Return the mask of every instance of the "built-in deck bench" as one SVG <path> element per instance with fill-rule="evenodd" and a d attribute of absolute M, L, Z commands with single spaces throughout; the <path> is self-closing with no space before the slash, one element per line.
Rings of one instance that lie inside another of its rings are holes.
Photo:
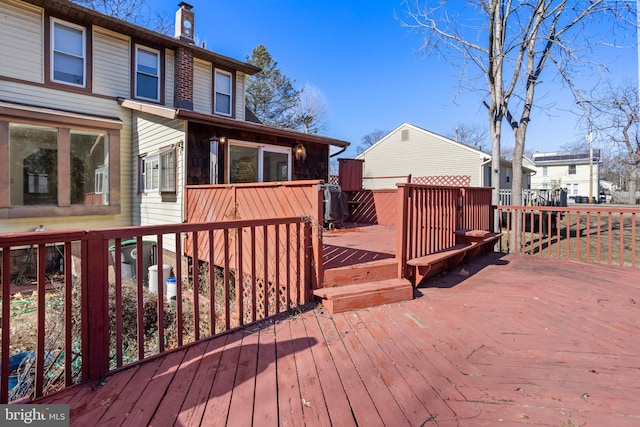
<path fill-rule="evenodd" d="M 482 251 L 487 251 L 493 247 L 500 238 L 502 234 L 483 230 L 455 230 L 455 245 L 437 252 L 406 261 L 410 271 L 409 276 L 416 287 L 423 279 L 434 275 L 446 270 L 452 269 L 462 262 L 469 260 Z"/>

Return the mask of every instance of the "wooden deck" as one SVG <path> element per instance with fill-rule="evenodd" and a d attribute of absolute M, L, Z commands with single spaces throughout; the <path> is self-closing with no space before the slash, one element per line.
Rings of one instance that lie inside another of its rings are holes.
<path fill-rule="evenodd" d="M 640 270 L 542 259 L 529 256 L 486 254 L 447 274 L 430 278 L 427 287 L 418 288 L 415 300 L 329 316 L 319 307 L 281 320 L 241 330 L 138 365 L 113 375 L 103 383 L 73 388 L 46 398 L 38 403 L 70 403 L 72 425 L 280 426 L 403 426 L 475 426 L 516 425 L 591 426 L 637 426 L 640 422 Z"/>

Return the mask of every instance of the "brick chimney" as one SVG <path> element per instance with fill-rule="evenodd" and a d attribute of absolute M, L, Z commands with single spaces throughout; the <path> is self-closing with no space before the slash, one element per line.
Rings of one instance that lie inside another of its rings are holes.
<path fill-rule="evenodd" d="M 193 51 L 184 45 L 177 48 L 175 57 L 174 104 L 175 107 L 189 110 L 193 110 Z M 191 10 L 192 6 L 182 1 L 176 14 L 175 31 L 175 37 L 187 43 L 193 44 L 194 14 Z"/>

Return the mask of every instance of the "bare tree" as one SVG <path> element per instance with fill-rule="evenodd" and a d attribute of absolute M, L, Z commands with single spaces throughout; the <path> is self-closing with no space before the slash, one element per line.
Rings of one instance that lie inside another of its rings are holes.
<path fill-rule="evenodd" d="M 307 133 L 316 134 L 326 129 L 327 125 L 327 104 L 326 99 L 321 91 L 313 85 L 307 83 L 299 92 L 297 104 L 293 107 L 295 120 L 298 124 L 299 129 Z"/>
<path fill-rule="evenodd" d="M 365 150 L 373 145 L 389 133 L 389 132 L 385 130 L 375 129 L 375 130 L 361 138 L 361 144 L 357 148 L 357 153 L 359 154 L 365 151 Z"/>
<path fill-rule="evenodd" d="M 595 45 L 611 42 L 612 28 L 618 25 L 632 25 L 633 12 L 629 3 L 601 0 L 585 2 L 562 0 L 534 0 L 525 2 L 509 0 L 478 0 L 465 2 L 454 11 L 450 2 L 426 2 L 424 7 L 417 1 L 408 5 L 406 26 L 421 31 L 424 35 L 423 51 L 427 54 L 436 53 L 455 63 L 461 71 L 460 78 L 468 77 L 472 71 L 484 80 L 486 96 L 484 104 L 487 108 L 492 145 L 492 182 L 495 188 L 491 199 L 495 205 L 499 204 L 500 148 L 503 121 L 509 125 L 514 135 L 515 145 L 512 161 L 513 175 L 512 189 L 514 205 L 522 205 L 522 160 L 525 148 L 526 134 L 536 102 L 536 89 L 542 82 L 541 77 L 546 74 L 558 75 L 570 88 L 574 88 L 580 67 L 597 65 L 588 56 Z M 591 22 L 598 23 L 598 34 L 588 29 Z M 514 240 L 509 247 L 516 251 L 520 243 Z M 497 215 L 494 224 L 498 225 Z"/>
<path fill-rule="evenodd" d="M 590 104 L 594 107 L 593 127 L 611 143 L 614 150 L 618 154 L 617 158 L 622 164 L 619 169 L 625 171 L 630 204 L 635 204 L 638 176 L 640 168 L 640 106 L 638 88 L 629 81 L 625 81 L 620 86 L 614 87 L 609 85 L 596 100 L 591 100 Z"/>
<path fill-rule="evenodd" d="M 149 5 L 148 0 L 73 0 L 73 2 L 85 7 L 92 9 L 105 14 L 164 34 L 171 35 L 173 28 L 173 22 L 166 13 L 154 9 Z"/>
<path fill-rule="evenodd" d="M 451 137 L 455 141 L 477 149 L 483 151 L 488 148 L 488 144 L 490 140 L 489 134 L 487 128 L 481 126 L 476 124 L 460 123 L 456 127 Z"/>

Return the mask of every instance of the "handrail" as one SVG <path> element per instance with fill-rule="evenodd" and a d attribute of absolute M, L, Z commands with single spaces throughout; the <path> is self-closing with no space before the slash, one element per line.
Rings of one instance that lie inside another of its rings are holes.
<path fill-rule="evenodd" d="M 497 208 L 503 235 L 501 244 L 503 250 L 531 255 L 584 262 L 623 266 L 640 267 L 639 251 L 640 241 L 640 209 L 614 207 L 606 205 L 584 205 L 563 207 L 547 206 L 501 206 Z M 519 235 L 514 234 L 519 227 Z"/>
<path fill-rule="evenodd" d="M 311 298 L 313 247 L 311 240 L 313 220 L 304 216 L 271 219 L 237 220 L 84 230 L 30 232 L 1 234 L 2 264 L 2 337 L 0 363 L 0 403 L 42 396 L 48 392 L 52 380 L 57 388 L 69 386 L 79 381 L 97 380 L 112 372 L 165 352 L 247 325 L 307 303 Z M 11 318 L 19 301 L 11 297 L 14 290 L 25 292 L 38 291 L 32 298 L 36 311 L 32 331 L 35 348 L 25 348 L 35 355 L 34 366 L 27 374 L 33 380 L 25 389 L 9 387 L 10 350 L 17 341 L 8 331 L 25 318 Z M 21 259 L 14 249 L 33 252 L 33 285 L 19 286 L 13 283 L 12 264 Z M 145 280 L 147 243 L 155 248 L 156 277 Z M 206 235 L 213 249 L 214 242 L 222 242 L 205 257 L 198 255 L 197 244 Z M 176 275 L 176 289 L 165 289 L 165 263 Z M 59 336 L 49 337 L 53 324 L 63 325 Z M 135 258 L 130 265 L 123 254 L 135 247 Z M 191 256 L 186 258 L 185 236 L 191 236 Z M 127 276 L 125 266 L 137 272 L 133 277 Z M 167 300 L 170 291 L 175 295 L 175 299 Z M 51 305 L 59 299 L 62 305 Z M 60 339 L 52 345 L 49 340 Z M 54 269 L 50 264 L 55 257 Z"/>

